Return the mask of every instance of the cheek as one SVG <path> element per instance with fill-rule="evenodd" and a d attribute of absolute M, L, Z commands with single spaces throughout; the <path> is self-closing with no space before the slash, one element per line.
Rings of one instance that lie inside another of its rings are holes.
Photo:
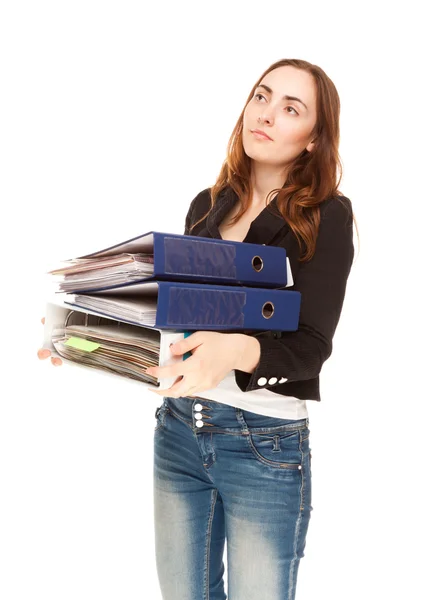
<path fill-rule="evenodd" d="M 243 139 L 249 139 L 254 136 L 252 136 L 249 132 L 249 128 L 250 129 L 256 126 L 255 123 L 256 119 L 251 115 L 251 111 L 247 111 L 243 114 L 242 133 Z"/>
<path fill-rule="evenodd" d="M 304 142 L 308 139 L 309 133 L 308 127 L 301 122 L 297 120 L 293 121 L 293 120 L 279 124 L 278 133 L 278 140 L 281 145 L 291 145 L 306 143 Z"/>
<path fill-rule="evenodd" d="M 250 123 L 257 118 L 258 114 L 259 114 L 256 106 L 249 103 L 246 107 L 243 114 L 243 121 L 249 123 Z"/>

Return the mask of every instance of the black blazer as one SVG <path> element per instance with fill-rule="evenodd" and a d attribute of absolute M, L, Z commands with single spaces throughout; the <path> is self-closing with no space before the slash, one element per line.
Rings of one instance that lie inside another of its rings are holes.
<path fill-rule="evenodd" d="M 259 340 L 261 347 L 260 361 L 252 374 L 235 369 L 235 377 L 238 387 L 244 392 L 265 388 L 273 393 L 305 399 L 320 401 L 319 374 L 323 364 L 332 353 L 332 341 L 341 313 L 348 277 L 354 257 L 352 208 L 351 201 L 345 197 L 329 198 L 320 205 L 321 220 L 314 257 L 306 263 L 298 262 L 299 246 L 294 234 L 277 209 L 277 195 L 259 214 L 252 222 L 243 242 L 286 247 L 295 284 L 286 289 L 301 291 L 301 307 L 298 331 L 292 332 L 259 332 L 251 334 Z M 192 201 L 185 220 L 185 234 L 205 237 L 222 239 L 218 227 L 222 220 L 238 200 L 236 193 L 229 187 L 223 190 L 210 214 L 190 232 L 190 226 L 205 214 L 211 205 L 209 187 L 199 193 Z"/>

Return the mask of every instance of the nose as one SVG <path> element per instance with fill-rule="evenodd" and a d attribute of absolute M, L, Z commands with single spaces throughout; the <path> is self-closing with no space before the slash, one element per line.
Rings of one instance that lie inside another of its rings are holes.
<path fill-rule="evenodd" d="M 262 123 L 271 124 L 273 119 L 271 115 L 269 117 L 266 112 L 265 114 L 258 117 L 258 122 L 262 124 Z"/>

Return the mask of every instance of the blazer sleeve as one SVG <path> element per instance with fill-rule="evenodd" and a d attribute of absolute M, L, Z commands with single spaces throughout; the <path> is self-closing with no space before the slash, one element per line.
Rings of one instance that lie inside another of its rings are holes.
<path fill-rule="evenodd" d="M 193 222 L 193 216 L 196 198 L 194 198 L 191 203 L 186 216 L 185 221 L 184 235 L 189 235 L 190 233 L 190 228 Z"/>
<path fill-rule="evenodd" d="M 279 340 L 272 337 L 257 337 L 261 348 L 260 360 L 253 373 L 248 373 L 235 369 L 235 379 L 238 387 L 244 392 L 265 388 L 270 389 L 287 381 L 291 382 L 316 378 L 319 374 L 323 364 L 332 352 L 332 341 L 340 316 L 345 295 L 347 281 L 354 257 L 352 204 L 348 198 L 342 197 L 341 202 L 336 198 L 326 201 L 325 210 L 321 209 L 321 217 L 314 256 L 310 261 L 301 263 L 292 289 L 301 292 L 301 305 L 298 329 L 292 332 L 281 332 Z M 269 384 L 271 377 L 275 383 Z"/>
<path fill-rule="evenodd" d="M 185 221 L 184 235 L 190 235 L 190 228 L 196 220 L 196 206 L 200 198 L 201 198 L 209 192 L 210 188 L 207 188 L 198 193 L 191 202 L 186 216 Z"/>

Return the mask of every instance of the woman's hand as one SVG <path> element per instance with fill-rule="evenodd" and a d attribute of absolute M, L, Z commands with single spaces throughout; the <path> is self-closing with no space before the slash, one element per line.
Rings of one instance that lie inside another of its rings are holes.
<path fill-rule="evenodd" d="M 177 397 L 194 395 L 199 394 L 206 390 L 215 388 L 228 373 L 236 367 L 244 348 L 242 335 L 207 331 L 197 331 L 188 337 L 170 346 L 170 351 L 175 355 L 182 355 L 191 350 L 192 356 L 185 360 L 173 365 L 162 367 L 152 367 L 145 372 L 160 378 L 177 377 L 172 387 L 163 390 L 146 388 L 159 395 L 166 395 L 170 397 Z"/>
<path fill-rule="evenodd" d="M 49 350 L 50 349 L 40 348 L 37 353 L 39 359 L 43 360 L 49 358 L 47 357 L 51 356 L 51 351 Z M 55 366 L 61 366 L 62 362 L 61 358 L 55 357 L 51 357 L 51 363 Z M 46 323 L 45 322 L 45 318 L 44 316 L 41 320 L 42 324 Z"/>

